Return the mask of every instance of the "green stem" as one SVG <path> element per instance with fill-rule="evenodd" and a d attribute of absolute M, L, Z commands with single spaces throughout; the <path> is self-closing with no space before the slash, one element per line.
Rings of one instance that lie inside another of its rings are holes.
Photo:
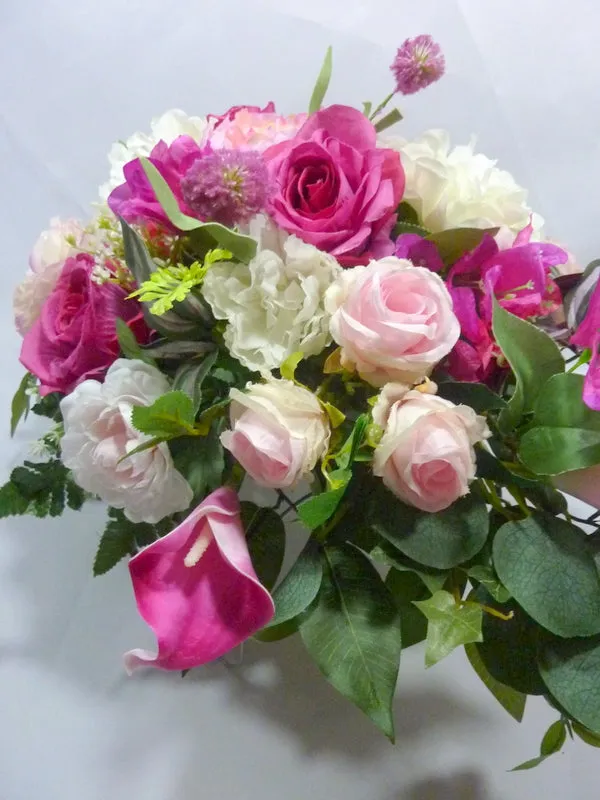
<path fill-rule="evenodd" d="M 369 118 L 372 122 L 378 115 L 378 114 L 382 112 L 397 92 L 393 91 L 386 97 L 384 99 L 375 109 L 371 114 Z"/>

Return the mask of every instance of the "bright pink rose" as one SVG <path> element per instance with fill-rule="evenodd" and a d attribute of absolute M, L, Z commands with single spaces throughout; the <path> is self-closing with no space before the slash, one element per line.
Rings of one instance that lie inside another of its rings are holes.
<path fill-rule="evenodd" d="M 127 292 L 119 286 L 109 283 L 99 285 L 92 280 L 94 259 L 86 254 L 80 254 L 66 261 L 55 287 L 42 308 L 40 316 L 23 339 L 20 359 L 22 364 L 41 381 L 40 391 L 42 396 L 55 391 L 66 394 L 86 378 L 99 378 L 119 356 L 120 349 L 116 334 L 115 321 L 118 317 L 123 319 L 134 332 L 139 342 L 147 341 L 149 331 L 143 319 L 140 304 L 133 300 L 127 300 Z"/>
<path fill-rule="evenodd" d="M 280 227 L 322 250 L 333 254 L 343 266 L 349 266 L 391 254 L 394 249 L 390 234 L 396 219 L 396 209 L 403 195 L 405 179 L 398 151 L 376 147 L 376 130 L 362 113 L 350 107 L 335 105 L 311 115 L 294 139 L 274 146 L 265 151 L 270 173 L 276 186 L 269 210 L 275 221 Z"/>
<path fill-rule="evenodd" d="M 325 299 L 326 310 L 332 315 L 330 330 L 334 339 L 342 349 L 342 363 L 349 368 L 355 368 L 364 379 L 375 386 L 381 386 L 390 381 L 414 382 L 430 374 L 433 369 L 453 348 L 460 333 L 459 323 L 453 311 L 451 298 L 441 278 L 426 268 L 415 267 L 409 261 L 388 257 L 364 267 L 360 266 L 343 272 L 327 291 Z"/>
<path fill-rule="evenodd" d="M 215 660 L 237 646 L 267 624 L 274 616 L 274 604 L 267 590 L 260 584 L 251 562 L 240 517 L 240 505 L 236 494 L 230 488 L 221 488 L 211 494 L 173 531 L 145 548 L 128 562 L 138 609 L 142 617 L 155 633 L 158 641 L 158 654 L 134 649 L 125 655 L 125 665 L 129 672 L 139 666 L 150 666 L 170 670 L 190 669 Z"/>
<path fill-rule="evenodd" d="M 123 167 L 125 182 L 113 190 L 108 198 L 108 206 L 114 214 L 121 217 L 130 224 L 145 224 L 151 222 L 158 223 L 169 231 L 174 229 L 157 199 L 149 181 L 142 167 L 139 159 L 134 159 Z M 189 136 L 179 136 L 170 146 L 161 140 L 150 153 L 149 160 L 157 169 L 169 186 L 177 200 L 181 211 L 190 216 L 197 216 L 185 203 L 181 189 L 181 181 L 194 162 L 210 151 L 210 147 L 201 147 Z"/>
<path fill-rule="evenodd" d="M 399 386 L 397 392 L 393 386 L 384 390 L 383 404 L 379 401 L 374 420 L 384 428 L 384 434 L 374 454 L 373 471 L 396 496 L 409 505 L 431 513 L 441 511 L 469 492 L 469 485 L 476 475 L 476 460 L 473 445 L 490 435 L 484 418 L 477 415 L 472 408 L 462 405 L 456 406 L 447 400 L 415 390 L 405 393 L 405 387 Z M 384 407 L 387 398 L 389 407 Z"/>
<path fill-rule="evenodd" d="M 326 415 L 320 403 L 313 393 L 287 380 L 271 380 L 262 384 L 249 384 L 244 393 L 236 389 L 231 389 L 231 431 L 224 432 L 221 437 L 222 443 L 257 483 L 268 488 L 285 488 L 291 486 L 313 470 L 318 460 L 327 450 L 330 432 Z"/>

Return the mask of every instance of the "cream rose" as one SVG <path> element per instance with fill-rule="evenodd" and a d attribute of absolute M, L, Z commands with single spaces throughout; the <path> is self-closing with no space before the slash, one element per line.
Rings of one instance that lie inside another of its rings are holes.
<path fill-rule="evenodd" d="M 412 383 L 425 376 L 450 352 L 459 337 L 460 329 L 459 323 L 453 311 L 452 300 L 441 278 L 427 269 L 413 266 L 409 261 L 391 256 L 365 266 L 345 270 L 327 292 L 325 298 L 325 308 L 332 316 L 330 327 L 333 338 L 342 348 L 342 365 L 356 369 L 363 378 L 374 386 L 381 386 L 390 381 L 400 381 Z"/>
<path fill-rule="evenodd" d="M 309 391 L 287 380 L 272 379 L 263 384 L 248 384 L 245 393 L 236 389 L 231 389 L 231 430 L 221 434 L 221 441 L 246 471 L 258 484 L 270 488 L 283 488 L 291 486 L 314 468 L 318 460 L 327 450 L 330 433 L 327 417 L 316 397 Z"/>
<path fill-rule="evenodd" d="M 150 439 L 131 425 L 132 408 L 137 405 L 148 405 L 170 389 L 168 381 L 157 369 L 137 360 L 119 359 L 109 368 L 103 384 L 93 380 L 86 380 L 60 402 L 66 432 L 61 442 L 62 458 L 65 465 L 72 470 L 76 481 L 83 489 L 97 495 L 110 506 L 124 509 L 125 516 L 133 522 L 156 523 L 166 516 L 187 509 L 193 498 L 191 487 L 174 466 L 167 444 L 163 443 L 122 460 L 125 455 Z"/>
<path fill-rule="evenodd" d="M 384 388 L 374 412 L 374 420 L 384 428 L 384 434 L 374 454 L 373 471 L 393 493 L 406 503 L 427 512 L 435 512 L 443 510 L 469 491 L 469 484 L 476 476 L 476 463 L 473 445 L 491 435 L 484 419 L 468 406 L 457 406 L 446 400 L 425 392 L 414 390 L 406 391 L 406 387 L 393 385 Z"/>

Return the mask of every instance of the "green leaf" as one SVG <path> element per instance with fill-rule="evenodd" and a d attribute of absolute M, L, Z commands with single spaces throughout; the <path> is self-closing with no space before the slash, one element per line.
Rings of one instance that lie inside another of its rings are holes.
<path fill-rule="evenodd" d="M 311 97 L 307 113 L 311 114 L 319 110 L 321 107 L 327 91 L 331 77 L 332 71 L 332 47 L 329 45 Z"/>
<path fill-rule="evenodd" d="M 429 230 L 420 225 L 420 224 L 403 220 L 399 220 L 395 225 L 392 232 L 392 238 L 395 239 L 404 234 L 415 234 L 425 238 L 430 234 Z"/>
<path fill-rule="evenodd" d="M 530 695 L 539 695 L 547 693 L 539 672 L 537 657 L 538 628 L 514 601 L 500 606 L 499 610 L 507 617 L 512 612 L 512 618 L 504 620 L 489 614 L 484 614 L 482 629 L 483 635 L 483 642 L 477 646 L 479 654 L 488 671 L 494 679 L 519 692 Z M 495 606 L 486 592 L 479 588 L 473 595 L 477 601 L 487 605 Z"/>
<path fill-rule="evenodd" d="M 303 615 L 302 614 L 295 618 L 274 626 L 268 626 L 255 633 L 252 638 L 263 643 L 269 643 L 283 640 L 297 633 L 299 629 L 300 622 Z"/>
<path fill-rule="evenodd" d="M 178 360 L 185 356 L 199 356 L 207 353 L 214 349 L 214 344 L 210 342 L 176 340 L 170 341 L 165 339 L 161 339 L 156 342 L 150 344 L 143 348 L 144 352 L 154 359 L 171 359 Z"/>
<path fill-rule="evenodd" d="M 145 434 L 153 437 L 164 438 L 195 434 L 194 426 L 195 412 L 193 402 L 189 395 L 182 391 L 171 391 L 161 396 L 150 406 L 134 406 L 132 412 L 132 423 L 135 428 Z"/>
<path fill-rule="evenodd" d="M 32 406 L 31 410 L 35 415 L 46 417 L 57 423 L 63 419 L 60 411 L 60 402 L 62 398 L 61 394 L 57 392 L 53 392 L 41 398 L 37 403 Z"/>
<path fill-rule="evenodd" d="M 285 552 L 285 526 L 279 515 L 271 508 L 257 506 L 253 503 L 244 500 L 241 504 L 241 517 L 253 566 L 261 583 L 270 591 L 276 583 L 282 565 Z"/>
<path fill-rule="evenodd" d="M 452 402 L 457 405 L 463 404 L 473 408 L 476 412 L 481 414 L 491 410 L 502 410 L 507 405 L 505 400 L 493 392 L 483 384 L 448 381 L 439 383 L 438 390 L 439 396 Z"/>
<path fill-rule="evenodd" d="M 357 419 L 350 435 L 339 452 L 336 456 L 336 462 L 340 468 L 347 469 L 351 466 L 355 459 L 358 451 L 364 440 L 370 422 L 370 418 L 368 414 L 361 414 Z"/>
<path fill-rule="evenodd" d="M 522 437 L 519 454 L 521 459 L 528 468 L 539 474 L 553 475 L 600 464 L 600 414 L 588 408 L 583 402 L 582 397 L 584 377 L 576 374 L 561 374 L 549 379 L 536 403 L 533 427 Z"/>
<path fill-rule="evenodd" d="M 548 637 L 540 644 L 539 665 L 542 677 L 551 694 L 571 716 L 593 733 L 600 735 L 600 635 L 592 638 L 561 639 L 556 637 Z"/>
<path fill-rule="evenodd" d="M 372 102 L 370 101 L 364 101 L 362 105 L 363 105 L 363 114 L 368 118 L 369 118 L 371 113 L 372 107 Z"/>
<path fill-rule="evenodd" d="M 29 411 L 30 403 L 30 398 L 28 391 L 35 383 L 35 379 L 32 373 L 26 372 L 21 381 L 11 403 L 11 417 L 10 428 L 11 438 L 14 434 L 22 417 L 26 419 Z"/>
<path fill-rule="evenodd" d="M 548 757 L 541 755 L 525 762 L 513 768 L 510 772 L 529 770 L 535 768 L 544 762 Z"/>
<path fill-rule="evenodd" d="M 14 469 L 11 474 L 10 481 L 0 489 L 0 517 L 29 514 L 39 517 L 58 516 L 63 513 L 66 504 L 77 511 L 86 499 L 86 495 L 75 483 L 70 472 L 58 458 L 45 462 L 35 462 L 25 461 L 23 465 Z"/>
<path fill-rule="evenodd" d="M 280 366 L 280 373 L 282 378 L 290 381 L 294 381 L 295 373 L 298 366 L 304 357 L 302 351 L 291 353 Z"/>
<path fill-rule="evenodd" d="M 380 133 L 403 119 L 402 115 L 398 109 L 395 108 L 390 111 L 381 119 L 375 124 L 375 130 Z"/>
<path fill-rule="evenodd" d="M 560 637 L 592 636 L 600 632 L 600 578 L 585 534 L 579 529 L 545 512 L 537 511 L 525 519 L 506 523 L 496 533 L 493 546 L 494 566 L 501 581 L 527 613 L 543 627 Z"/>
<path fill-rule="evenodd" d="M 510 365 L 516 377 L 516 385 L 514 394 L 500 418 L 501 427 L 504 432 L 511 432 L 520 422 L 524 414 L 533 411 L 535 403 L 547 380 L 557 373 L 564 372 L 564 361 L 559 349 L 550 337 L 531 323 L 522 320 L 503 309 L 498 303 L 494 300 L 493 319 L 493 334 L 506 359 Z"/>
<path fill-rule="evenodd" d="M 304 612 L 314 600 L 318 593 L 321 585 L 323 570 L 320 552 L 310 540 L 288 573 L 272 594 L 275 605 L 275 616 L 266 628 L 275 627 L 294 619 Z"/>
<path fill-rule="evenodd" d="M 497 233 L 498 228 L 487 229 L 465 228 L 457 228 L 429 234 L 427 238 L 436 245 L 442 259 L 446 265 L 452 265 L 462 256 L 466 253 L 471 251 L 479 245 L 486 234 L 493 236 Z"/>
<path fill-rule="evenodd" d="M 9 481 L 0 487 L 0 518 L 4 518 L 12 516 L 23 515 L 27 513 L 30 505 L 30 500 L 21 493 L 16 485 Z"/>
<path fill-rule="evenodd" d="M 195 502 L 200 501 L 207 492 L 217 489 L 222 485 L 223 473 L 225 466 L 223 447 L 220 441 L 220 436 L 223 425 L 223 420 L 217 420 L 212 426 L 206 436 L 173 440 L 169 444 L 175 467 L 185 478 L 192 488 Z"/>
<path fill-rule="evenodd" d="M 346 490 L 346 485 L 339 488 L 316 495 L 299 504 L 297 508 L 298 516 L 305 526 L 311 531 L 321 526 L 331 518 L 337 509 Z"/>
<path fill-rule="evenodd" d="M 587 744 L 600 749 L 600 734 L 595 734 L 577 722 L 573 722 L 572 725 L 573 730 L 578 737 Z"/>
<path fill-rule="evenodd" d="M 370 517 L 373 528 L 399 550 L 412 559 L 427 566 L 442 569 L 451 568 L 469 560 L 481 550 L 487 539 L 489 528 L 489 519 L 485 502 L 473 493 L 459 500 L 443 511 L 433 514 L 427 513 L 405 505 L 394 498 L 390 492 L 383 490 L 382 495 L 372 503 Z"/>
<path fill-rule="evenodd" d="M 438 590 L 442 589 L 448 578 L 449 572 L 446 570 L 440 571 L 429 568 L 417 563 L 406 557 L 386 541 L 384 541 L 379 545 L 375 546 L 370 553 L 370 557 L 377 562 L 394 568 L 401 571 L 408 571 L 417 575 L 429 591 L 430 594 L 434 594 Z"/>
<path fill-rule="evenodd" d="M 464 646 L 466 655 L 472 667 L 485 686 L 502 706 L 517 722 L 521 722 L 524 714 L 527 698 L 526 694 L 518 691 L 502 683 L 494 678 L 489 672 L 481 657 L 478 646 L 474 642 Z"/>
<path fill-rule="evenodd" d="M 477 604 L 468 604 L 460 605 L 456 603 L 454 597 L 448 591 L 440 590 L 427 600 L 418 601 L 414 603 L 429 621 L 427 633 L 427 641 L 425 659 L 426 667 L 432 666 L 447 656 L 459 645 L 482 641 L 482 607 Z"/>
<path fill-rule="evenodd" d="M 176 373 L 173 382 L 173 391 L 182 391 L 192 398 L 194 410 L 197 411 L 202 401 L 202 384 L 214 365 L 219 354 L 216 349 L 209 353 L 200 361 L 191 361 L 183 364 Z"/>
<path fill-rule="evenodd" d="M 257 242 L 252 238 L 236 232 L 216 222 L 203 222 L 195 218 L 188 216 L 181 211 L 178 202 L 167 183 L 155 166 L 146 158 L 141 157 L 140 163 L 149 181 L 157 199 L 171 223 L 181 231 L 188 231 L 201 230 L 208 235 L 221 247 L 229 251 L 240 261 L 247 263 L 256 255 Z"/>
<path fill-rule="evenodd" d="M 151 356 L 141 348 L 131 328 L 121 318 L 116 318 L 115 323 L 119 345 L 124 356 L 131 359 L 137 359 L 154 366 L 155 362 Z"/>
<path fill-rule="evenodd" d="M 566 728 L 565 724 L 562 720 L 558 720 L 549 727 L 544 736 L 541 745 L 541 755 L 548 756 L 556 753 L 560 751 L 564 745 L 566 740 Z"/>
<path fill-rule="evenodd" d="M 500 603 L 505 603 L 511 598 L 511 594 L 502 584 L 499 580 L 492 566 L 477 565 L 470 568 L 467 572 L 468 576 L 479 582 L 495 600 Z"/>
<path fill-rule="evenodd" d="M 109 508 L 109 520 L 100 540 L 96 554 L 93 569 L 94 576 L 105 574 L 124 558 L 135 554 L 139 545 L 145 545 L 157 539 L 158 532 L 155 527 L 146 523 L 134 523 L 127 519 L 122 510 Z"/>
<path fill-rule="evenodd" d="M 334 687 L 361 709 L 390 740 L 394 742 L 394 729 L 392 704 L 398 673 L 401 645 L 401 632 L 399 614 L 395 602 L 376 571 L 365 556 L 350 544 L 326 549 L 323 579 L 316 603 L 310 615 L 301 623 L 300 630 L 305 646 L 321 671 Z"/>
<path fill-rule="evenodd" d="M 405 649 L 424 640 L 427 635 L 427 619 L 419 609 L 414 605 L 413 601 L 426 599 L 431 593 L 416 573 L 391 569 L 386 577 L 385 584 L 396 602 L 400 613 L 402 647 Z"/>

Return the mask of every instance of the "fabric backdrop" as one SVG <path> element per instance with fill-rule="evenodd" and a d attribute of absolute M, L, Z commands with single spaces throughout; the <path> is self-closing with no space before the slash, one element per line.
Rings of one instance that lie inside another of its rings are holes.
<path fill-rule="evenodd" d="M 107 172 L 106 154 L 112 141 L 149 128 L 150 118 L 176 106 L 192 114 L 216 113 L 236 103 L 276 101 L 282 111 L 304 110 L 326 45 L 333 44 L 335 64 L 329 100 L 353 104 L 382 98 L 390 88 L 389 63 L 404 37 L 429 32 L 441 43 L 447 58 L 448 74 L 437 86 L 402 103 L 407 137 L 429 127 L 447 127 L 457 143 L 477 133 L 479 145 L 530 188 L 532 205 L 545 217 L 551 237 L 567 244 L 583 263 L 600 254 L 598 216 L 600 86 L 597 51 L 600 5 L 594 0 L 155 0 L 1 0 L 0 5 L 0 133 L 2 374 L 0 404 L 8 430 L 9 402 L 22 374 L 11 316 L 11 291 L 25 270 L 29 248 L 52 216 L 86 215 Z M 426 673 L 419 647 L 404 654 L 396 706 L 398 741 L 395 748 L 323 681 L 295 640 L 271 646 L 248 646 L 243 666 L 212 665 L 185 678 L 151 671 L 126 678 L 120 655 L 132 646 L 152 646 L 152 637 L 136 614 L 125 565 L 98 579 L 91 578 L 91 563 L 104 518 L 100 505 L 51 521 L 12 519 L 2 523 L 0 541 L 0 800 L 255 800 L 536 800 L 548 797 L 595 798 L 600 753 L 575 742 L 535 772 L 510 774 L 506 770 L 537 753 L 542 733 L 555 716 L 543 701 L 531 701 L 520 727 L 489 696 L 459 652 Z M 37 428 L 32 421 L 12 440 L 2 437 L 0 479 L 26 455 Z"/>

